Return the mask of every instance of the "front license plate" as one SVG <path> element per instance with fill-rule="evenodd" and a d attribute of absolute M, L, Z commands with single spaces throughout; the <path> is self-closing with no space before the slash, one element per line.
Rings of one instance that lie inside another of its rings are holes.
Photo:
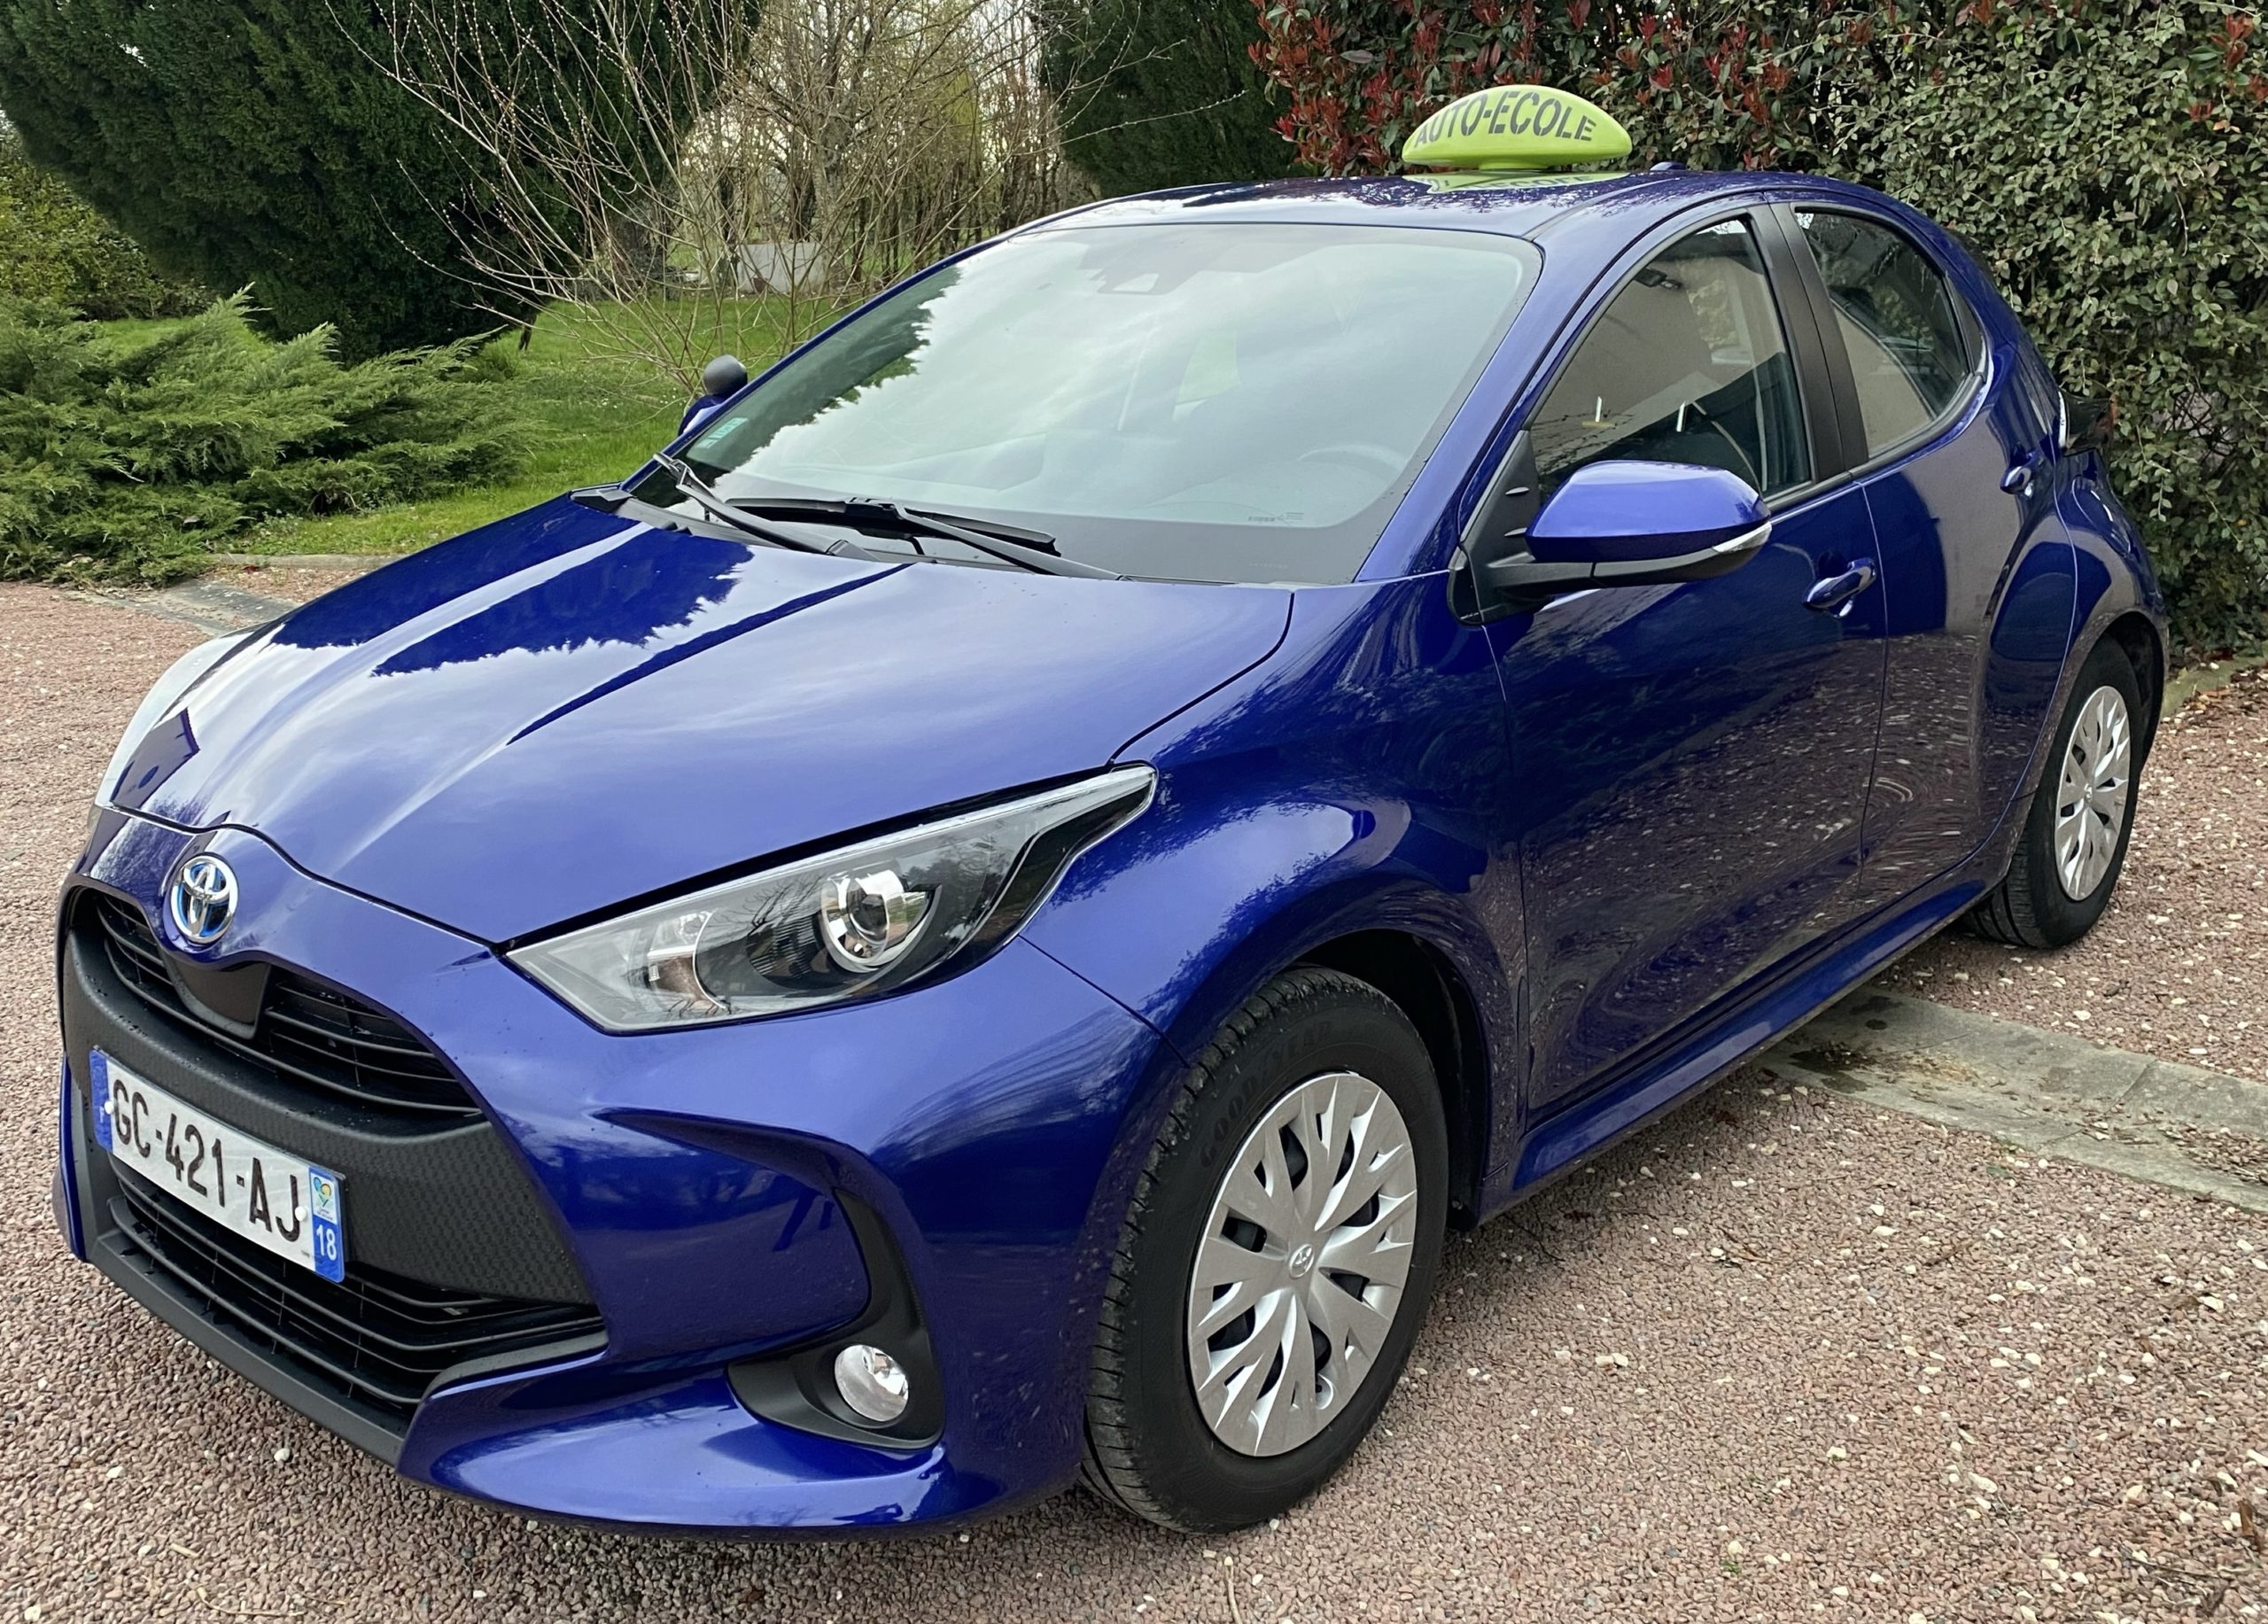
<path fill-rule="evenodd" d="M 126 1069 L 97 1049 L 89 1065 L 97 1139 L 114 1158 L 209 1220 L 334 1282 L 343 1279 L 342 1190 L 337 1175 L 247 1135 Z"/>

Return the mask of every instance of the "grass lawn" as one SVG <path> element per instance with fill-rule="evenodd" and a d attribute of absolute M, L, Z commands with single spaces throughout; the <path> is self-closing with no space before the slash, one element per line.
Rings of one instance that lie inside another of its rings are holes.
<path fill-rule="evenodd" d="M 528 350 L 516 353 L 517 337 L 497 341 L 518 363 L 512 386 L 537 442 L 524 471 L 514 480 L 417 502 L 316 517 L 275 519 L 229 540 L 229 551 L 276 554 L 389 554 L 410 551 L 539 503 L 567 489 L 625 477 L 672 437 L 687 400 L 683 391 L 646 361 L 621 354 L 600 322 L 583 313 L 558 307 L 539 319 Z M 755 373 L 785 346 L 785 317 L 750 299 L 727 315 L 738 331 L 713 347 L 734 350 Z"/>

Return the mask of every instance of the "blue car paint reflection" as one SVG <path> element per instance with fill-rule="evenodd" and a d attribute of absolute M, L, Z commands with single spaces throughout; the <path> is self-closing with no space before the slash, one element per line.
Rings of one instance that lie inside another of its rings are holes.
<path fill-rule="evenodd" d="M 1351 584 L 1288 587 L 1076 579 L 800 555 L 655 530 L 558 501 L 398 562 L 287 616 L 200 683 L 178 725 L 140 742 L 74 880 L 151 912 L 181 855 L 212 849 L 237 866 L 245 910 L 221 949 L 174 948 L 195 962 L 299 965 L 387 1011 L 448 1058 L 526 1167 L 606 1322 L 604 1346 L 545 1367 L 468 1375 L 424 1399 L 398 1454 L 412 1477 L 526 1509 L 622 1524 L 760 1530 L 868 1529 L 998 1511 L 1069 1481 L 1107 1260 L 1172 1085 L 1231 1010 L 1289 963 L 1386 954 L 1439 991 L 1457 1213 L 1477 1222 L 1715 1076 L 1958 913 L 1999 877 L 2078 660 L 2122 619 L 2163 642 L 2162 607 L 2140 542 L 2093 456 L 2055 455 L 2052 386 L 2008 309 L 1965 255 L 1911 210 L 1810 177 L 1657 175 L 1565 187 L 1441 192 L 1408 179 L 1213 187 L 1100 206 L 1091 220 L 1386 221 L 1521 235 L 1542 250 L 1543 275 Z M 1651 242 L 1716 209 L 1821 203 L 1889 218 L 1937 256 L 1986 331 L 1984 382 L 1929 442 L 1775 511 L 1772 541 L 1740 569 L 1706 581 L 1576 593 L 1526 612 L 1480 619 L 1460 601 L 1461 543 L 1494 469 L 1585 322 Z M 948 807 L 1130 762 L 1156 768 L 1156 804 L 1082 858 L 1017 938 L 975 969 L 872 1002 L 755 1022 L 631 1036 L 602 1034 L 499 956 L 527 936 Z M 851 1322 L 873 1287 L 845 1201 L 886 1225 L 927 1316 L 946 1401 L 939 1438 L 910 1452 L 800 1432 L 750 1413 L 725 1367 Z M 1804 609 L 1806 588 L 1862 556 L 1880 576 L 1837 615 Z M 2028 456 L 2039 477 L 2011 493 L 2001 472 Z"/>

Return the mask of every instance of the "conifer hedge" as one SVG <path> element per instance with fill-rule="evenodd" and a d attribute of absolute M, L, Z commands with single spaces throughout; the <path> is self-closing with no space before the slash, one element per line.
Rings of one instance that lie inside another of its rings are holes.
<path fill-rule="evenodd" d="M 579 6 L 571 0 L 384 0 L 360 5 L 329 0 L 0 0 L 0 105 L 31 154 L 147 251 L 166 271 L 217 289 L 252 286 L 261 324 L 291 334 L 327 322 L 347 359 L 447 341 L 535 314 L 536 297 L 489 274 L 502 198 L 531 195 L 556 218 L 546 273 L 568 274 L 591 247 L 577 209 L 548 194 L 551 176 L 504 171 L 491 148 L 468 139 L 392 75 L 398 51 L 416 59 L 439 47 L 411 18 L 447 24 L 452 71 L 493 84 L 498 128 L 555 121 L 592 132 L 590 160 L 628 192 L 674 161 L 691 120 L 714 101 L 719 65 L 733 58 L 713 38 L 750 25 L 757 2 L 676 6 L 652 0 Z M 644 95 L 632 97 L 622 82 L 625 59 L 654 65 Z M 561 30 L 560 18 L 579 13 L 583 31 Z"/>
<path fill-rule="evenodd" d="M 2119 412 L 2113 477 L 2151 542 L 2187 651 L 2255 643 L 2268 634 L 2268 53 L 2256 8 L 2194 0 L 1848 0 L 1674 9 L 1629 0 L 1255 0 L 1254 58 L 1278 84 L 1300 158 L 1327 173 L 1387 173 L 1407 130 L 1446 100 L 1489 82 L 1549 82 L 1600 102 L 1633 131 L 1633 166 L 1674 159 L 1698 167 L 1758 167 L 1831 173 L 1911 201 L 1964 237 L 1995 275 L 2068 387 L 2113 400 Z"/>
<path fill-rule="evenodd" d="M 523 462 L 526 437 L 498 379 L 509 360 L 471 340 L 341 366 L 326 328 L 278 344 L 251 330 L 241 294 L 165 330 L 131 337 L 77 319 L 54 306 L 0 299 L 0 578 L 160 582 L 198 572 L 208 554 L 260 519 L 408 501 L 509 476 Z"/>
<path fill-rule="evenodd" d="M 1290 171 L 1293 152 L 1275 127 L 1281 112 L 1250 53 L 1254 33 L 1252 0 L 1042 0 L 1049 33 L 1044 68 L 1062 113 L 1066 154 L 1109 196 L 1209 182 L 1278 178 Z"/>
<path fill-rule="evenodd" d="M 31 299 L 71 307 L 91 319 L 149 318 L 190 315 L 212 300 L 211 292 L 162 275 L 142 251 L 51 175 L 31 163 L 13 129 L 0 126 L 0 297 Z"/>

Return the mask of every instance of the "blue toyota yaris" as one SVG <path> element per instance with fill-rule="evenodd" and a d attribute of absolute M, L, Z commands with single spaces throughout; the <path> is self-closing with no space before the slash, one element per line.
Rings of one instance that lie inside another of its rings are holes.
<path fill-rule="evenodd" d="M 1951 921 L 2037 948 L 2085 933 L 2116 885 L 2164 680 L 2162 603 L 2138 534 L 2105 481 L 2101 409 L 2065 397 L 1977 263 L 1914 209 L 1848 184 L 1767 174 L 1519 175 L 1516 173 L 1206 187 L 1099 205 L 1032 225 L 915 276 L 722 400 L 646 469 L 416 554 L 174 668 L 128 728 L 59 908 L 61 1218 L 74 1252 L 216 1359 L 416 1479 L 524 1510 L 622 1524 L 765 1532 L 937 1524 L 1085 1483 L 1145 1518 L 1192 1531 L 1263 1519 L 1322 1483 L 1371 1427 L 1423 1323 L 1447 1227 L 1473 1225 L 1690 1093 Z"/>

